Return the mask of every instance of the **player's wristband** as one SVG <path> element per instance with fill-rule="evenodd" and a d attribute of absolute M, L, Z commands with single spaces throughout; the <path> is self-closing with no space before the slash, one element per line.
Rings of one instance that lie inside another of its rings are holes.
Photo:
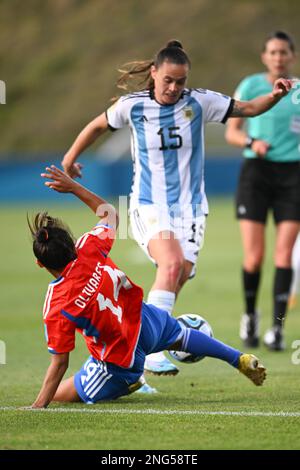
<path fill-rule="evenodd" d="M 256 139 L 249 136 L 247 136 L 245 145 L 243 146 L 246 148 L 251 149 L 252 147 L 253 142 L 256 140 Z"/>

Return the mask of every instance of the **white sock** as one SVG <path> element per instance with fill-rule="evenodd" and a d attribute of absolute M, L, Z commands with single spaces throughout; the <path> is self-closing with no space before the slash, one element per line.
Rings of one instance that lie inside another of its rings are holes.
<path fill-rule="evenodd" d="M 151 290 L 148 295 L 147 303 L 151 304 L 168 312 L 171 317 L 172 311 L 174 307 L 175 301 L 175 293 L 169 291 L 163 290 Z M 159 362 L 165 359 L 164 353 L 162 352 L 148 354 L 147 358 L 151 360 L 155 360 Z"/>
<path fill-rule="evenodd" d="M 176 298 L 175 293 L 173 292 L 168 291 L 164 290 L 153 290 L 149 292 L 148 296 L 147 303 L 154 305 L 159 308 L 163 310 L 167 311 L 170 316 L 172 315 L 172 310 L 173 310 Z"/>

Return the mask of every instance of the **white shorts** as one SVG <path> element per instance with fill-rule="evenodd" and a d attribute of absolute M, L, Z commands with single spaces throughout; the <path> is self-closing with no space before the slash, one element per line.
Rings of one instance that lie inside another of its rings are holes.
<path fill-rule="evenodd" d="M 194 276 L 195 272 L 195 266 L 199 252 L 203 246 L 204 242 L 204 236 L 206 224 L 206 215 L 200 215 L 196 217 L 184 214 L 180 217 L 172 217 L 164 206 L 150 205 L 136 205 L 130 207 L 129 213 L 132 232 L 133 236 L 139 245 L 153 263 L 156 261 L 150 255 L 148 249 L 149 240 L 157 238 L 160 231 L 170 231 L 174 233 L 180 244 L 184 255 L 185 260 L 191 262 L 194 266 L 190 277 Z"/>

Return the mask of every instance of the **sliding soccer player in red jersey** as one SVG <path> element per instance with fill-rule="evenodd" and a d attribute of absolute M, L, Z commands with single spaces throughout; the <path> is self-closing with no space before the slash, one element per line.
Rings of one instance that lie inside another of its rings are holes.
<path fill-rule="evenodd" d="M 210 356 L 226 361 L 245 375 L 256 385 L 262 385 L 266 375 L 265 369 L 255 356 L 243 353 L 227 345 L 196 330 L 181 327 L 179 322 L 165 311 L 142 301 L 143 295 L 142 289 L 136 285 L 115 265 L 108 255 L 113 244 L 118 223 L 118 216 L 114 207 L 70 178 L 54 166 L 50 166 L 42 176 L 50 181 L 44 182 L 48 187 L 62 193 L 72 193 L 93 210 L 100 218 L 100 223 L 84 235 L 75 243 L 69 230 L 57 219 L 51 217 L 46 213 L 38 213 L 33 222 L 29 224 L 33 239 L 33 250 L 39 265 L 46 268 L 56 279 L 50 283 L 45 301 L 43 315 L 49 352 L 52 353 L 51 363 L 46 373 L 41 390 L 31 408 L 44 408 L 52 401 L 96 403 L 100 401 L 114 399 L 138 390 L 143 384 L 144 361 L 147 354 L 168 349 L 183 350 L 198 356 Z M 62 382 L 63 377 L 68 367 L 69 354 L 75 347 L 75 331 L 83 334 L 90 356 L 78 373 Z"/>

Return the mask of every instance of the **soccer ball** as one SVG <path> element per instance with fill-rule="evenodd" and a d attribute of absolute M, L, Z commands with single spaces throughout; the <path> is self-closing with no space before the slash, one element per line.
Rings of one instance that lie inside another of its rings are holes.
<path fill-rule="evenodd" d="M 213 338 L 213 332 L 211 327 L 205 319 L 199 315 L 193 314 L 185 314 L 178 317 L 177 318 L 181 325 L 186 328 L 192 328 L 197 330 Z M 195 356 L 190 353 L 181 351 L 176 351 L 170 350 L 169 353 L 172 358 L 184 363 L 194 363 L 201 360 L 206 356 Z"/>

